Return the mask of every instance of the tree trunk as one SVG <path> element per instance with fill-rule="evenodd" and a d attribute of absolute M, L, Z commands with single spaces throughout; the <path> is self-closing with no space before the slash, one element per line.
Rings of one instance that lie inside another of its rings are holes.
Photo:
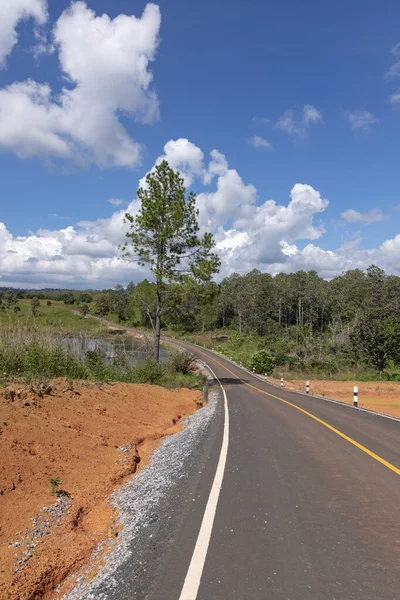
<path fill-rule="evenodd" d="M 157 291 L 156 295 L 157 299 L 156 304 L 156 315 L 154 335 L 154 357 L 157 362 L 159 362 L 160 354 L 160 348 L 161 326 L 161 284 L 157 281 Z"/>

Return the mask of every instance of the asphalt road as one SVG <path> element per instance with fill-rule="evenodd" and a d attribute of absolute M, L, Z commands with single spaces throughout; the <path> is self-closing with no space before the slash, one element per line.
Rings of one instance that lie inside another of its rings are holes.
<path fill-rule="evenodd" d="M 198 349 L 199 356 L 211 366 L 226 392 L 229 417 L 222 412 L 204 456 L 204 463 L 192 483 L 193 500 L 182 513 L 173 538 L 164 553 L 145 599 L 158 600 L 400 600 L 400 422 L 377 416 L 341 405 L 279 389 L 245 373 L 233 364 L 202 349 Z M 224 449 L 226 434 L 227 416 L 229 420 L 229 444 Z M 218 469 L 223 481 L 213 482 Z"/>

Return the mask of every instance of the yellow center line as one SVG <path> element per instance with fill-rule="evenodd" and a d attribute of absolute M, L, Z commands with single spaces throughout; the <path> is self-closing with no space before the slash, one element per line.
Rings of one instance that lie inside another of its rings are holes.
<path fill-rule="evenodd" d="M 296 405 L 280 397 L 258 388 L 248 383 L 239 377 L 226 366 L 216 359 L 203 352 L 203 354 L 228 371 L 232 375 L 247 386 L 263 394 L 271 397 L 292 407 L 318 422 L 368 455 L 398 475 L 400 475 L 400 469 L 395 466 L 356 441 L 320 418 Z"/>

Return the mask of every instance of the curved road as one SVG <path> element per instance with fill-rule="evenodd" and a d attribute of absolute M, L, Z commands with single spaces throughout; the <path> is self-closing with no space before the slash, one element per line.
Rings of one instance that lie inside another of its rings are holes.
<path fill-rule="evenodd" d="M 145 597 L 157 600 L 400 600 L 400 422 L 341 405 L 276 388 L 243 371 L 230 362 L 205 350 L 196 348 L 196 352 L 213 370 L 226 392 L 228 410 L 213 439 L 207 461 L 196 482 L 196 506 L 186 512 L 167 553 L 151 593 Z"/>

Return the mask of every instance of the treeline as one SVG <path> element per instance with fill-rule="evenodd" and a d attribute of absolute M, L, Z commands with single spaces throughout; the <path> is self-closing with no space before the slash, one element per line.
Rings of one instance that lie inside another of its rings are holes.
<path fill-rule="evenodd" d="M 247 346 L 251 354 L 261 350 L 269 355 L 269 363 L 294 371 L 313 371 L 330 374 L 346 368 L 362 370 L 371 368 L 380 373 L 393 373 L 396 378 L 400 368 L 400 277 L 389 275 L 373 264 L 365 271 L 351 270 L 329 281 L 323 279 L 314 271 L 302 271 L 274 276 L 254 270 L 245 275 L 233 274 L 218 285 L 214 283 L 198 286 L 192 283 L 165 285 L 162 321 L 163 327 L 184 334 L 202 333 L 204 340 L 214 348 L 230 344 L 230 350 L 248 362 L 252 359 L 244 350 Z M 97 292 L 59 291 L 56 298 L 68 303 L 74 302 L 82 311 L 113 318 L 132 326 L 154 328 L 156 297 L 155 285 L 146 280 L 140 283 Z M 44 298 L 49 298 L 54 290 L 40 290 Z M 31 298 L 34 290 L 27 293 Z"/>

